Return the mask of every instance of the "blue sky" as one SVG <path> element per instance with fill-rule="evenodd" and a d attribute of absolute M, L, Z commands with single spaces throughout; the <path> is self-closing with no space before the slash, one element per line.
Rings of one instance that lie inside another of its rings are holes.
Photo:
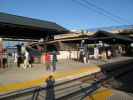
<path fill-rule="evenodd" d="M 4 12 L 17 15 L 35 18 L 45 20 L 56 22 L 58 24 L 68 29 L 87 29 L 99 27 L 117 26 L 119 25 L 132 24 L 133 22 L 133 0 L 86 0 L 96 5 L 118 16 L 127 21 L 123 22 L 115 22 L 110 19 L 109 18 L 97 13 L 94 11 L 92 11 L 92 8 L 87 8 L 78 4 L 72 0 L 0 0 L 0 12 Z"/>

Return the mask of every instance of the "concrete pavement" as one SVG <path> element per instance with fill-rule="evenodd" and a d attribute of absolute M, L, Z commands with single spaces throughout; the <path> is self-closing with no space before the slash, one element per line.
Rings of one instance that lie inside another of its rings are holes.
<path fill-rule="evenodd" d="M 131 59 L 133 58 L 125 57 L 120 57 L 118 58 L 111 59 L 107 61 L 95 60 L 90 60 L 90 63 L 86 64 L 81 63 L 70 60 L 62 60 L 58 62 L 57 67 L 57 71 L 53 73 L 52 71 L 46 71 L 45 66 L 41 64 L 34 64 L 33 68 L 29 68 L 25 69 L 21 68 L 17 68 L 16 66 L 12 64 L 13 65 L 8 68 L 3 70 L 0 70 L 0 93 L 3 93 L 17 90 L 40 85 L 43 84 L 44 84 L 44 80 L 50 75 L 52 74 L 57 79 L 64 79 L 65 81 L 65 78 L 80 77 L 80 75 L 85 75 L 97 72 L 101 71 L 99 70 L 101 69 L 97 66 L 107 63 L 111 63 L 119 61 L 123 61 L 126 60 Z"/>

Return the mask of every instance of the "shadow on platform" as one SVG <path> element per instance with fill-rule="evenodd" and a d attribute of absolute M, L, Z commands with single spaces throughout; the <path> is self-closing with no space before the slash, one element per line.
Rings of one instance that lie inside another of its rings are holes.
<path fill-rule="evenodd" d="M 100 66 L 108 78 L 109 76 L 110 78 L 108 81 L 108 83 L 111 87 L 116 89 L 119 90 L 127 92 L 133 93 L 133 84 L 132 86 L 133 82 L 133 77 L 132 79 L 133 73 L 133 68 L 132 63 L 133 65 L 133 61 L 132 59 L 130 60 L 124 61 L 115 63 L 113 64 L 109 64 Z"/>

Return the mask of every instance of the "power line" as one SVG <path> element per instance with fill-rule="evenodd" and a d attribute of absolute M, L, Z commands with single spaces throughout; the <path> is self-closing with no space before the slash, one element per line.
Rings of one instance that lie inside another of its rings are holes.
<path fill-rule="evenodd" d="M 83 0 L 82 1 L 80 0 L 71 0 L 74 2 L 88 9 L 89 10 L 93 11 L 101 15 L 103 15 L 103 16 L 108 18 L 114 22 L 119 23 L 121 23 L 121 21 L 115 18 L 114 18 L 108 14 L 103 12 L 104 11 L 99 10 L 98 7 L 93 8 L 95 7 L 93 5 L 88 3 L 88 1 L 84 1 L 84 2 L 83 4 Z"/>
<path fill-rule="evenodd" d="M 111 16 L 120 21 L 126 23 L 130 23 L 128 21 L 123 18 L 120 17 L 104 9 L 99 6 L 98 6 L 91 2 L 87 0 L 81 0 L 84 2 L 93 7 L 94 7 L 100 11 Z"/>
<path fill-rule="evenodd" d="M 118 20 L 114 19 L 111 17 L 103 13 L 96 9 L 92 8 L 84 3 L 81 2 L 77 0 L 71 0 L 74 2 L 80 5 L 81 6 L 82 6 L 88 9 L 89 10 L 104 16 L 105 17 L 106 17 L 113 21 L 113 22 L 120 23 Z"/>

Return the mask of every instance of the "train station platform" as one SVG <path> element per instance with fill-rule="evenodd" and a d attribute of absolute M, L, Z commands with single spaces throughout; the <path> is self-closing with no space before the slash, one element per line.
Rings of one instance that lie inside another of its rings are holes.
<path fill-rule="evenodd" d="M 94 65 L 88 66 L 88 64 L 77 63 L 73 62 L 66 62 L 70 64 L 61 64 L 65 61 L 61 62 L 57 65 L 57 71 L 54 72 L 50 71 L 46 71 L 45 66 L 41 64 L 33 64 L 35 65 L 31 68 L 24 69 L 22 68 L 18 68 L 14 66 L 5 70 L 1 71 L 0 80 L 0 94 L 11 92 L 18 90 L 19 90 L 32 87 L 44 85 L 45 84 L 45 80 L 51 75 L 53 76 L 56 81 L 61 81 L 73 79 L 88 75 L 90 75 L 94 73 L 100 72 L 100 68 L 98 66 Z"/>
<path fill-rule="evenodd" d="M 46 71 L 45 65 L 41 64 L 34 64 L 32 68 L 22 69 L 24 68 L 18 68 L 13 64 L 9 67 L 6 69 L 0 70 L 0 94 L 8 93 L 11 92 L 24 89 L 27 88 L 38 86 L 43 86 L 45 84 L 45 80 L 51 75 L 55 78 L 55 81 L 60 81 L 73 79 L 88 75 L 90 75 L 101 71 L 101 68 L 98 66 L 107 63 L 111 63 L 131 59 L 133 58 L 125 57 L 121 57 L 117 58 L 111 59 L 107 61 L 94 60 L 90 60 L 90 63 L 85 64 L 73 61 L 63 60 L 58 62 L 57 67 L 57 71 L 54 72 L 50 71 Z"/>

